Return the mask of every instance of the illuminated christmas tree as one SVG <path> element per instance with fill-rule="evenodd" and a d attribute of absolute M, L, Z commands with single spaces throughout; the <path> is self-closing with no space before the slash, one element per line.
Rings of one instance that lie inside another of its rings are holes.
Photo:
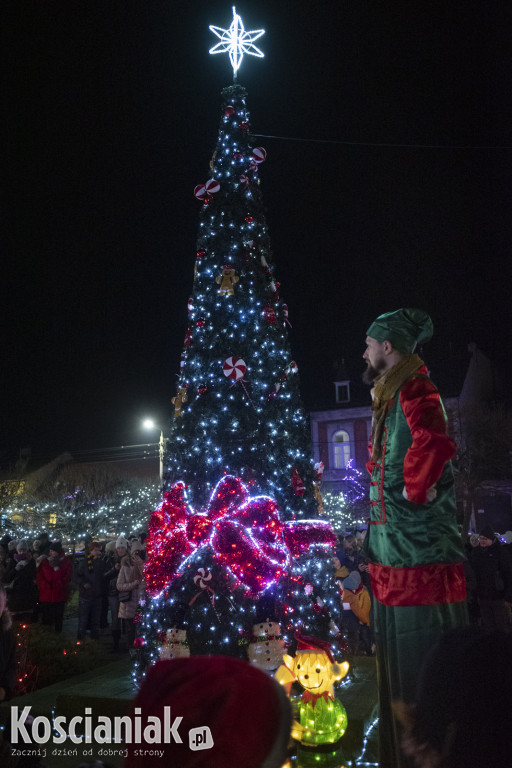
<path fill-rule="evenodd" d="M 368 496 L 368 485 L 364 480 L 363 473 L 355 467 L 351 459 L 347 465 L 339 483 L 340 491 L 322 491 L 324 509 L 327 517 L 336 531 L 344 532 L 358 528 L 366 528 L 367 523 L 369 503 Z"/>
<path fill-rule="evenodd" d="M 143 663 L 158 657 L 162 643 L 188 646 L 192 653 L 220 653 L 243 656 L 255 623 L 267 621 L 278 623 L 285 640 L 293 641 L 293 630 L 300 625 L 305 633 L 332 639 L 332 619 L 340 604 L 330 559 L 335 538 L 326 519 L 319 521 L 308 421 L 300 399 L 298 373 L 288 340 L 288 311 L 276 275 L 260 185 L 260 169 L 267 152 L 253 143 L 245 89 L 237 83 L 223 89 L 218 137 L 207 180 L 193 190 L 201 205 L 192 291 L 188 306 L 189 315 L 174 406 L 174 419 L 165 457 L 164 500 L 150 521 L 146 574 L 149 594 L 140 630 Z M 215 48 L 229 51 L 235 73 L 241 59 L 240 47 L 230 50 L 233 33 L 213 28 L 221 42 Z M 235 14 L 236 34 L 250 49 L 262 31 L 244 32 L 240 17 Z"/>

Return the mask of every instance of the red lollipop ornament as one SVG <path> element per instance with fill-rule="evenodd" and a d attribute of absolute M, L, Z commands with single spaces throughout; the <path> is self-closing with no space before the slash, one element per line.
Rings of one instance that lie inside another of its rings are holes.
<path fill-rule="evenodd" d="M 247 370 L 245 362 L 242 358 L 231 356 L 224 361 L 223 368 L 224 375 L 236 382 L 237 381 L 243 378 Z"/>
<path fill-rule="evenodd" d="M 232 387 L 238 382 L 240 382 L 251 405 L 256 410 L 255 406 L 250 397 L 246 387 L 244 378 L 247 368 L 245 361 L 241 358 L 233 356 L 225 359 L 223 366 L 223 372 L 226 377 L 232 380 Z"/>

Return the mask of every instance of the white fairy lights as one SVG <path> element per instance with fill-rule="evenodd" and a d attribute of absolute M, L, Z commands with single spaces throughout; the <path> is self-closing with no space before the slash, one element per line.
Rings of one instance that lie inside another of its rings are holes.
<path fill-rule="evenodd" d="M 265 55 L 260 49 L 254 45 L 254 41 L 261 37 L 266 32 L 263 29 L 250 31 L 245 31 L 241 17 L 236 12 L 235 6 L 233 9 L 233 21 L 228 30 L 211 25 L 208 27 L 221 41 L 209 50 L 210 54 L 224 53 L 228 52 L 233 70 L 234 78 L 241 65 L 244 53 L 261 58 Z"/>

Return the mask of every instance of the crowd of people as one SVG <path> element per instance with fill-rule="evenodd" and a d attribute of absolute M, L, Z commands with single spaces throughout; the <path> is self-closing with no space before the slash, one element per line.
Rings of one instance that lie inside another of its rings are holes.
<path fill-rule="evenodd" d="M 26 539 L 15 539 L 6 535 L 0 541 L 0 583 L 6 595 L 6 606 L 14 620 L 26 623 L 40 622 L 58 632 L 62 632 L 65 607 L 73 594 L 78 591 L 78 620 L 77 639 L 81 640 L 89 633 L 92 639 L 98 639 L 102 630 L 106 630 L 110 623 L 114 651 L 127 650 L 132 646 L 135 635 L 134 617 L 144 586 L 143 568 L 145 557 L 144 534 L 127 538 L 121 537 L 107 542 L 89 541 L 72 556 L 66 553 L 66 548 L 60 540 L 51 540 L 47 533 L 43 533 L 31 543 Z M 122 635 L 126 637 L 126 643 L 121 646 Z"/>
<path fill-rule="evenodd" d="M 346 634 L 348 647 L 347 652 L 349 656 L 360 654 L 370 656 L 375 653 L 371 608 L 371 583 L 368 568 L 368 562 L 362 551 L 366 530 L 354 534 L 350 533 L 337 536 L 340 546 L 333 558 L 334 576 L 339 586 L 340 596 L 342 607 L 342 628 Z"/>
<path fill-rule="evenodd" d="M 467 560 L 464 565 L 467 589 L 467 598 L 470 622 L 475 626 L 490 630 L 512 631 L 512 538 L 495 533 L 490 525 L 486 525 L 481 531 L 470 536 L 467 547 Z M 354 533 L 339 534 L 339 547 L 333 559 L 334 576 L 339 585 L 343 611 L 343 627 L 347 636 L 349 654 L 374 655 L 374 638 L 371 606 L 372 600 L 372 591 L 367 559 L 362 550 L 366 530 Z"/>

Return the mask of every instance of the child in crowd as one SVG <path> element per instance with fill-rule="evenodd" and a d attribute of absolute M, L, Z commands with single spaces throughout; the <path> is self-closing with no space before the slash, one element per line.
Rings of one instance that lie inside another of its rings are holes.
<path fill-rule="evenodd" d="M 349 572 L 348 568 L 343 564 L 343 554 L 340 552 L 336 552 L 335 556 L 332 559 L 333 564 L 335 572 L 334 576 L 336 580 L 341 580 L 348 576 Z"/>
<path fill-rule="evenodd" d="M 350 645 L 353 654 L 361 647 L 365 655 L 372 655 L 372 641 L 370 627 L 370 616 L 371 602 L 370 595 L 367 589 L 362 583 L 359 571 L 352 571 L 342 582 L 343 586 L 341 591 L 343 606 L 343 623 L 347 630 Z"/>

